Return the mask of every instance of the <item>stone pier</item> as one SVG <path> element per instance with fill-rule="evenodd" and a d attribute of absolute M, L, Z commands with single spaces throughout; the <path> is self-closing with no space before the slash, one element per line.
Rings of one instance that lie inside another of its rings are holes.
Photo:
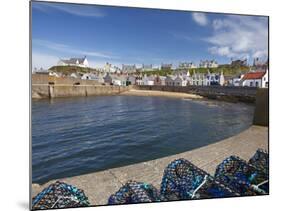
<path fill-rule="evenodd" d="M 210 145 L 193 150 L 149 161 L 112 169 L 68 178 L 58 179 L 60 180 L 73 185 L 85 191 L 85 193 L 89 198 L 91 205 L 105 205 L 110 195 L 114 193 L 124 184 L 129 180 L 134 180 L 153 184 L 155 187 L 160 188 L 161 179 L 165 168 L 171 161 L 181 158 L 185 158 L 212 175 L 214 174 L 217 165 L 223 161 L 228 156 L 235 155 L 245 160 L 249 160 L 254 154 L 259 147 L 268 151 L 268 127 L 256 126 L 251 126 L 250 128 L 234 136 Z M 50 184 L 57 180 L 54 180 L 42 185 L 32 184 L 32 197 L 37 194 Z"/>

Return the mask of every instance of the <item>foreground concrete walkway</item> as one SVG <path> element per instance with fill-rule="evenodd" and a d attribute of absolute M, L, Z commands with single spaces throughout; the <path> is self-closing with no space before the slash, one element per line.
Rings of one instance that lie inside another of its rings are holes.
<path fill-rule="evenodd" d="M 102 205 L 107 204 L 107 201 L 110 195 L 114 193 L 124 184 L 129 180 L 135 180 L 153 184 L 155 187 L 160 188 L 161 179 L 163 174 L 164 168 L 172 161 L 179 158 L 183 158 L 187 159 L 199 167 L 211 174 L 214 174 L 216 166 L 226 158 L 231 155 L 236 155 L 248 161 L 258 148 L 268 150 L 268 127 L 252 126 L 250 128 L 237 135 L 216 143 L 193 150 L 178 154 L 158 159 L 140 163 L 118 168 L 111 169 L 99 172 L 69 178 L 61 179 L 59 180 L 73 185 L 84 190 L 92 205 Z M 51 181 L 41 186 L 37 185 L 32 185 L 32 196 L 34 196 L 54 181 Z"/>

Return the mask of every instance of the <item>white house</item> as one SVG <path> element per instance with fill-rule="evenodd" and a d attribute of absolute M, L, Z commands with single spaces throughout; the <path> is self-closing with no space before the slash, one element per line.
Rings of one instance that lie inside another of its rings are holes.
<path fill-rule="evenodd" d="M 52 76 L 59 77 L 62 76 L 58 73 L 54 71 L 49 71 L 49 75 Z"/>
<path fill-rule="evenodd" d="M 170 75 L 166 77 L 165 81 L 165 85 L 168 86 L 174 86 L 175 84 L 174 80 L 176 77 L 177 76 Z"/>
<path fill-rule="evenodd" d="M 214 85 L 219 85 L 223 86 L 225 82 L 224 76 L 222 71 L 220 74 L 215 73 L 211 73 L 208 71 L 207 75 L 205 77 L 204 84 L 205 86 Z"/>
<path fill-rule="evenodd" d="M 113 77 L 112 75 L 112 84 L 118 86 L 126 86 L 127 79 L 126 78 L 126 77 L 114 75 Z"/>
<path fill-rule="evenodd" d="M 135 84 L 138 85 L 144 85 L 143 80 L 143 78 L 141 74 L 137 76 L 136 76 L 135 80 Z"/>
<path fill-rule="evenodd" d="M 177 86 L 186 86 L 187 85 L 187 81 L 186 78 L 182 77 L 184 76 L 178 75 L 174 80 L 174 85 Z"/>
<path fill-rule="evenodd" d="M 166 77 L 164 76 L 156 76 L 154 79 L 154 85 L 159 85 L 164 86 L 165 85 L 165 81 Z"/>
<path fill-rule="evenodd" d="M 154 85 L 154 77 L 152 76 L 148 76 L 148 77 L 145 75 L 142 80 L 143 80 L 143 85 L 147 85 L 152 86 Z"/>
<path fill-rule="evenodd" d="M 183 63 L 179 63 L 178 69 L 180 70 L 193 68 L 197 68 L 197 66 L 192 62 L 181 62 Z"/>
<path fill-rule="evenodd" d="M 70 77 L 75 78 L 79 78 L 79 75 L 76 73 L 71 73 Z"/>
<path fill-rule="evenodd" d="M 207 60 L 201 60 L 199 66 L 199 67 L 204 68 L 214 68 L 218 67 L 218 63 L 214 60 L 209 60 L 211 61 Z"/>
<path fill-rule="evenodd" d="M 153 71 L 153 67 L 152 64 L 142 64 L 142 70 L 143 72 L 148 71 Z"/>
<path fill-rule="evenodd" d="M 268 88 L 268 70 L 264 71 L 256 72 L 250 72 L 245 74 L 241 80 L 241 86 L 256 87 L 264 88 Z"/>
<path fill-rule="evenodd" d="M 191 78 L 191 85 L 202 86 L 206 84 L 205 79 L 205 78 L 204 74 L 200 73 L 196 73 L 194 72 Z"/>
<path fill-rule="evenodd" d="M 122 71 L 125 72 L 135 72 L 136 70 L 136 65 L 134 64 L 135 65 L 130 65 L 122 64 Z"/>
<path fill-rule="evenodd" d="M 72 66 L 85 67 L 89 67 L 89 64 L 87 59 L 85 55 L 83 58 L 76 58 L 64 59 L 60 59 L 58 63 L 56 64 L 59 66 Z"/>

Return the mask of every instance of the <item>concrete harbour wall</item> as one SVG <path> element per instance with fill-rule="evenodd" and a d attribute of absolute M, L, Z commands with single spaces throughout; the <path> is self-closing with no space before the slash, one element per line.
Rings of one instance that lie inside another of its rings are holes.
<path fill-rule="evenodd" d="M 224 100 L 234 102 L 240 101 L 243 102 L 248 102 L 252 103 L 255 102 L 257 90 L 259 88 L 253 87 L 244 87 L 212 86 L 188 86 L 184 87 L 178 86 L 148 86 L 143 85 L 139 86 L 134 86 L 135 89 L 144 90 L 150 90 L 176 92 L 180 92 L 200 95 L 207 98 L 211 99 Z"/>
<path fill-rule="evenodd" d="M 107 95 L 111 95 L 118 94 L 122 92 L 130 90 L 129 89 L 129 87 L 112 86 L 94 85 L 38 85 L 34 84 L 36 85 L 32 85 L 32 98 L 36 99 L 45 98 L 67 97 L 86 96 Z"/>
<path fill-rule="evenodd" d="M 267 126 L 269 126 L 269 90 L 267 89 L 259 89 L 257 93 L 255 110 L 253 122 L 254 125 Z"/>
<path fill-rule="evenodd" d="M 165 167 L 172 161 L 180 158 L 184 158 L 190 161 L 200 168 L 213 175 L 214 175 L 216 167 L 219 164 L 226 158 L 232 155 L 235 155 L 247 161 L 252 157 L 258 148 L 268 150 L 268 127 L 252 126 L 250 128 L 234 136 L 210 145 L 170 156 L 144 162 L 134 164 L 122 167 L 115 168 L 88 174 L 66 178 L 57 179 L 66 182 L 84 190 L 92 205 L 103 205 L 107 204 L 109 196 L 114 193 L 129 180 L 134 180 L 149 183 L 160 189 L 161 181 Z M 32 195 L 33 197 L 56 180 L 53 180 L 41 185 L 37 184 L 32 184 Z"/>
<path fill-rule="evenodd" d="M 72 85 L 76 84 L 85 85 L 99 85 L 99 83 L 95 81 L 91 80 L 84 80 L 76 78 L 68 77 L 59 77 L 51 76 L 44 74 L 32 74 L 32 84 L 35 85 L 45 85 L 49 84 L 60 85 Z"/>

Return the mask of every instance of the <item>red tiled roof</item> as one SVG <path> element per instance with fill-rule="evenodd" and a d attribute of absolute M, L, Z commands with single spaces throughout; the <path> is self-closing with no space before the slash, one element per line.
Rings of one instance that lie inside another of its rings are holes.
<path fill-rule="evenodd" d="M 256 79 L 260 79 L 264 76 L 266 72 L 248 72 L 250 73 L 246 73 L 243 78 L 243 80 Z"/>

